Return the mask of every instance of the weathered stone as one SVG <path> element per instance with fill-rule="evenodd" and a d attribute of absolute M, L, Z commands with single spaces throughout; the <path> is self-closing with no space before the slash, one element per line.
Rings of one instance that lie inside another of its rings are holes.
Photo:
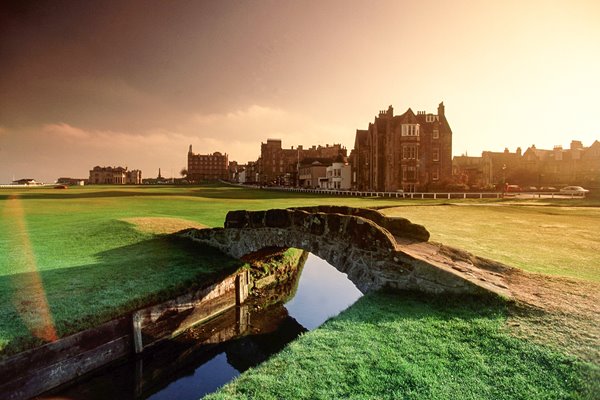
<path fill-rule="evenodd" d="M 252 228 L 261 228 L 265 226 L 264 221 L 266 212 L 264 211 L 257 211 L 249 213 L 250 220 L 250 224 Z"/>
<path fill-rule="evenodd" d="M 294 226 L 298 229 L 303 229 L 306 227 L 306 223 L 309 218 L 307 217 L 310 215 L 308 212 L 300 210 L 292 209 L 292 221 Z"/>
<path fill-rule="evenodd" d="M 314 235 L 321 235 L 324 233 L 325 229 L 325 219 L 323 215 L 321 214 L 315 214 L 311 216 L 310 221 L 310 233 Z"/>
<path fill-rule="evenodd" d="M 326 218 L 327 220 L 327 224 L 328 232 L 337 235 L 340 233 L 341 223 L 341 218 L 339 215 L 335 214 L 327 214 Z"/>
<path fill-rule="evenodd" d="M 273 209 L 266 212 L 265 221 L 265 225 L 268 227 L 281 228 L 285 228 L 290 227 L 292 223 L 289 210 L 277 209 Z"/>
<path fill-rule="evenodd" d="M 383 226 L 395 236 L 418 240 L 419 241 L 428 241 L 430 237 L 430 233 L 421 225 L 415 224 L 404 218 L 399 218 L 387 218 L 382 222 Z"/>
<path fill-rule="evenodd" d="M 244 228 L 248 226 L 248 212 L 244 210 L 238 210 L 236 211 L 231 211 L 227 213 L 224 226 L 226 228 Z"/>

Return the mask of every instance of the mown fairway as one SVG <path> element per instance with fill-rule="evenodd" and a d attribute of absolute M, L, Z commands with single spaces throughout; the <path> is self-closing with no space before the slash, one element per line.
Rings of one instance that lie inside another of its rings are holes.
<path fill-rule="evenodd" d="M 61 189 L 0 190 L 0 357 L 94 325 L 151 302 L 166 299 L 218 273 L 224 273 L 239 267 L 240 263 L 204 247 L 190 245 L 161 235 L 189 226 L 222 226 L 226 212 L 235 209 L 264 209 L 323 204 L 333 204 L 366 207 L 397 206 L 381 210 L 388 215 L 406 217 L 427 227 L 434 240 L 532 271 L 600 283 L 599 207 L 585 207 L 585 201 L 558 201 L 547 206 L 535 202 L 469 201 L 398 200 L 331 197 L 257 190 L 217 185 L 194 187 L 93 187 Z M 440 301 L 416 295 L 399 296 L 382 293 L 368 296 L 341 316 L 303 338 L 262 367 L 248 373 L 217 397 L 276 398 L 282 397 L 327 398 L 355 396 L 366 398 L 585 398 L 593 395 L 599 372 L 597 363 L 587 363 L 558 349 L 515 338 L 505 327 L 507 319 L 506 305 L 501 302 L 482 303 L 475 298 Z M 587 337 L 592 344 L 600 339 Z"/>
<path fill-rule="evenodd" d="M 431 240 L 467 250 L 475 254 L 502 262 L 528 271 L 577 278 L 596 282 L 600 282 L 600 208 L 596 207 L 541 206 L 527 203 L 516 205 L 499 203 L 489 204 L 458 203 L 452 205 L 404 206 L 382 210 L 388 216 L 401 216 L 423 225 L 432 233 Z"/>

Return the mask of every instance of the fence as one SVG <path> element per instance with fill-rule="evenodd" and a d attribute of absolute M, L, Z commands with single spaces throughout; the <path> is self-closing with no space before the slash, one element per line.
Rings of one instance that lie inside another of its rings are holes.
<path fill-rule="evenodd" d="M 364 197 L 374 197 L 406 199 L 496 199 L 507 198 L 530 199 L 567 199 L 584 198 L 586 194 L 567 194 L 556 192 L 458 192 L 400 192 L 364 191 L 336 190 L 328 189 L 314 189 L 287 187 L 279 187 L 255 186 L 264 190 L 274 190 L 328 195 L 335 196 Z"/>

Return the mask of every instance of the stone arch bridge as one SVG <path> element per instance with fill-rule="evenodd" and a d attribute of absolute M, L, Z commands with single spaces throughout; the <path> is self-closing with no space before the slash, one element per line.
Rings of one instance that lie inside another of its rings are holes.
<path fill-rule="evenodd" d="M 218 248 L 225 253 L 236 258 L 270 247 L 295 247 L 311 252 L 328 262 L 343 273 L 364 293 L 384 287 L 421 291 L 431 293 L 494 293 L 511 297 L 504 278 L 510 267 L 496 262 L 478 257 L 466 252 L 429 241 L 429 233 L 423 226 L 415 224 L 404 218 L 392 218 L 372 209 L 329 206 L 264 210 L 262 211 L 232 211 L 227 214 L 224 228 L 202 229 L 190 229 L 179 232 L 180 236 Z"/>

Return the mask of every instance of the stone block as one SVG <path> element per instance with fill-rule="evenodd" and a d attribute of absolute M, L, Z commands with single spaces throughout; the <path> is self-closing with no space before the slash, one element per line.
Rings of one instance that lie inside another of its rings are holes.
<path fill-rule="evenodd" d="M 290 227 L 292 223 L 290 213 L 290 211 L 282 209 L 273 209 L 266 212 L 265 220 L 265 224 L 267 227 L 280 228 L 285 228 Z"/>
<path fill-rule="evenodd" d="M 238 210 L 236 211 L 231 211 L 227 213 L 224 226 L 226 228 L 244 228 L 248 226 L 248 212 L 244 210 Z"/>
<path fill-rule="evenodd" d="M 265 216 L 266 212 L 264 211 L 256 211 L 250 213 L 250 226 L 253 228 L 263 228 L 265 225 L 264 220 L 265 222 Z"/>
<path fill-rule="evenodd" d="M 325 215 L 319 214 L 314 214 L 309 216 L 310 220 L 310 233 L 314 235 L 321 235 L 324 233 L 326 224 Z"/>

